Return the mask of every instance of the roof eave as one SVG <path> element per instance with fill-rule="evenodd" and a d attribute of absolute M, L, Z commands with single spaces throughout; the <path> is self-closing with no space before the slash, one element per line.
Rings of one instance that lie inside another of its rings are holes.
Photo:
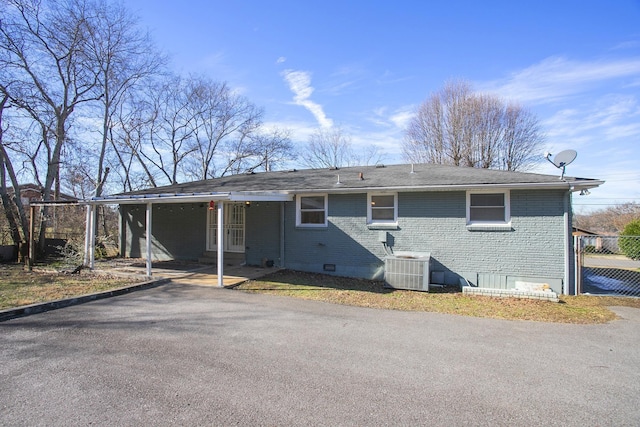
<path fill-rule="evenodd" d="M 337 185 L 331 187 L 312 189 L 296 189 L 277 191 L 240 191 L 197 193 L 160 193 L 98 197 L 79 202 L 83 204 L 139 204 L 150 203 L 154 204 L 165 203 L 197 203 L 213 201 L 235 201 L 239 202 L 250 201 L 256 202 L 265 201 L 292 201 L 295 194 L 334 193 L 392 192 L 446 191 L 458 191 L 500 189 L 563 189 L 571 191 L 578 191 L 595 188 L 602 185 L 605 181 L 597 180 L 571 181 L 560 180 L 556 182 L 532 183 L 482 183 L 476 184 L 397 186 L 378 187 L 372 186 L 352 187 Z"/>
<path fill-rule="evenodd" d="M 375 187 L 348 187 L 336 186 L 318 189 L 304 189 L 290 190 L 291 194 L 308 193 L 352 193 L 375 192 L 409 192 L 432 191 L 461 191 L 487 189 L 563 189 L 573 191 L 595 188 L 604 183 L 604 181 L 594 180 L 584 182 L 578 181 L 564 181 L 540 183 L 483 183 L 479 184 L 439 185 L 401 186 Z"/>
<path fill-rule="evenodd" d="M 288 201 L 292 200 L 293 196 L 287 193 L 275 192 L 213 192 L 209 193 L 192 193 L 180 194 L 162 193 L 131 195 L 98 197 L 83 201 L 82 204 L 141 204 L 150 203 L 154 204 L 173 203 L 199 203 L 213 201 L 252 201 L 256 202 L 265 201 Z"/>

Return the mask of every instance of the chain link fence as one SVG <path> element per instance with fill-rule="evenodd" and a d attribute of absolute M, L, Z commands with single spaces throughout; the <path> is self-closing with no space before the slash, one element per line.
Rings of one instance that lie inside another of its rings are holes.
<path fill-rule="evenodd" d="M 576 237 L 577 285 L 578 293 L 583 294 L 640 297 L 640 236 L 614 236 L 586 235 Z"/>

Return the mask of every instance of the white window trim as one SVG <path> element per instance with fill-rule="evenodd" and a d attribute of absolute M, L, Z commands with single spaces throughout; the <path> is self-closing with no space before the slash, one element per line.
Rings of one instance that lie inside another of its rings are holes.
<path fill-rule="evenodd" d="M 397 225 L 398 217 L 398 193 L 393 193 L 378 192 L 374 193 L 367 193 L 367 224 L 374 225 L 378 224 L 389 225 Z M 394 220 L 372 220 L 372 196 L 394 196 Z"/>
<path fill-rule="evenodd" d="M 510 198 L 510 190 L 484 190 L 482 191 L 467 191 L 466 196 L 466 222 L 468 226 L 491 227 L 502 226 L 507 227 L 511 227 Z M 470 203 L 471 195 L 474 194 L 504 194 L 505 221 L 471 221 L 470 216 L 471 207 Z"/>
<path fill-rule="evenodd" d="M 317 194 L 311 193 L 309 194 L 300 194 L 296 195 L 296 227 L 313 228 L 326 228 L 328 225 L 328 193 L 321 194 Z M 324 197 L 324 224 L 306 224 L 301 222 L 301 199 L 304 197 Z"/>

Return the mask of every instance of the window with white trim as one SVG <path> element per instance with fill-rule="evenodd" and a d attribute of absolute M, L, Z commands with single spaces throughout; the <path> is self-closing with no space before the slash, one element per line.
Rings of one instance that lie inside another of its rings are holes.
<path fill-rule="evenodd" d="M 368 201 L 367 222 L 370 224 L 393 224 L 397 223 L 397 194 L 368 194 Z"/>
<path fill-rule="evenodd" d="M 510 221 L 510 195 L 509 191 L 501 191 L 497 192 L 467 192 L 467 223 L 471 225 L 485 224 L 492 225 L 508 224 Z"/>
<path fill-rule="evenodd" d="M 302 227 L 327 227 L 328 198 L 326 194 L 323 195 L 299 195 L 296 199 L 296 225 Z"/>

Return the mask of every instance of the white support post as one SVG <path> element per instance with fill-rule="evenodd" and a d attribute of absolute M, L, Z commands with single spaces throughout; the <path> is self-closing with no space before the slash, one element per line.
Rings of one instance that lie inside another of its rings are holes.
<path fill-rule="evenodd" d="M 285 203 L 281 201 L 280 206 L 280 260 L 279 267 L 284 269 L 285 265 Z"/>
<path fill-rule="evenodd" d="M 224 229 L 223 225 L 224 215 L 224 204 L 221 200 L 216 203 L 217 213 L 217 277 L 218 275 L 217 286 L 222 288 L 224 285 L 223 277 L 224 271 L 223 267 L 224 259 Z"/>
<path fill-rule="evenodd" d="M 146 208 L 146 273 L 148 277 L 152 277 L 152 203 L 147 203 Z"/>
<path fill-rule="evenodd" d="M 89 245 L 88 250 L 89 248 L 89 268 L 94 270 L 95 264 L 95 256 L 96 234 L 97 212 L 97 205 L 91 205 L 90 214 Z"/>
<path fill-rule="evenodd" d="M 89 266 L 89 254 L 90 240 L 91 218 L 91 205 L 86 205 L 86 218 L 85 225 L 86 223 L 85 233 L 84 252 L 83 265 L 87 267 Z"/>

